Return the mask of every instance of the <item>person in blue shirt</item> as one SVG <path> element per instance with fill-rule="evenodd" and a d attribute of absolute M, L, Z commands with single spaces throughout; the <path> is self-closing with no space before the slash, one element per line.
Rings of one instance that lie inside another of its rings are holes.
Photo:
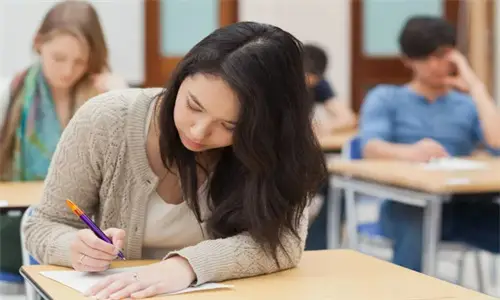
<path fill-rule="evenodd" d="M 360 120 L 360 132 L 363 156 L 367 158 L 397 159 L 407 161 L 426 162 L 432 159 L 450 156 L 469 156 L 481 144 L 495 155 L 500 154 L 500 113 L 485 86 L 472 70 L 466 59 L 456 48 L 456 34 L 453 26 L 441 18 L 421 16 L 416 16 L 409 19 L 400 33 L 399 42 L 404 64 L 413 71 L 413 78 L 409 83 L 402 86 L 380 85 L 371 90 L 367 95 L 362 106 Z M 494 201 L 498 194 L 476 194 L 474 195 L 455 195 L 450 202 L 443 205 L 441 238 L 445 240 L 460 241 L 487 251 L 499 252 L 500 242 L 500 208 Z M 386 200 L 382 205 L 380 216 L 381 227 L 384 234 L 393 240 L 394 254 L 393 263 L 421 272 L 423 208 Z"/>
<path fill-rule="evenodd" d="M 338 98 L 333 88 L 324 76 L 328 63 L 328 58 L 325 51 L 321 47 L 311 44 L 306 44 L 303 46 L 304 68 L 307 86 L 310 92 L 310 95 L 315 104 L 315 111 L 317 123 L 315 125 L 316 134 L 328 134 L 337 131 L 353 128 L 356 124 L 356 119 L 354 114 L 350 107 L 343 101 Z"/>

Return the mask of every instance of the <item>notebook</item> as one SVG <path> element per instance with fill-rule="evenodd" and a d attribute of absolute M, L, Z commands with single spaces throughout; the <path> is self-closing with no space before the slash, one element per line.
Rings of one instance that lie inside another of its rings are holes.
<path fill-rule="evenodd" d="M 138 272 L 143 267 L 130 267 L 128 268 L 122 268 L 110 269 L 104 272 L 96 273 L 90 273 L 75 271 L 43 271 L 39 273 L 42 275 L 56 281 L 82 293 L 83 293 L 102 280 L 107 276 L 124 272 Z M 233 285 L 214 283 L 207 283 L 194 287 L 190 287 L 180 291 L 169 294 L 179 294 L 192 292 L 205 290 L 222 289 L 233 288 Z"/>

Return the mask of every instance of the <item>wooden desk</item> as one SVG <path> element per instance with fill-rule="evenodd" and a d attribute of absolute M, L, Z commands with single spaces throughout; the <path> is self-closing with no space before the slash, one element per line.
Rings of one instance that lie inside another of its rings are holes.
<path fill-rule="evenodd" d="M 299 267 L 289 270 L 269 275 L 231 281 L 227 283 L 234 284 L 234 288 L 230 290 L 217 290 L 198 292 L 165 297 L 157 297 L 154 299 L 183 299 L 187 300 L 204 299 L 215 299 L 219 300 L 230 299 L 318 299 L 365 300 L 441 299 L 460 300 L 491 300 L 495 298 L 417 273 L 391 264 L 350 250 L 331 250 L 329 251 L 314 251 L 305 253 Z M 21 269 L 21 273 L 31 282 L 37 286 L 38 290 L 44 292 L 47 299 L 85 299 L 76 291 L 40 275 L 38 271 L 57 270 L 64 270 L 65 268 L 49 266 L 26 266 Z M 121 262 L 114 264 L 114 267 L 134 266 L 150 263 L 150 262 Z"/>
<path fill-rule="evenodd" d="M 432 170 L 424 169 L 420 164 L 400 161 L 379 160 L 333 161 L 329 166 L 329 170 L 333 175 L 331 181 L 334 195 L 332 204 L 333 208 L 329 213 L 329 233 L 329 245 L 336 248 L 340 242 L 337 233 L 340 226 L 340 215 L 334 211 L 340 210 L 340 202 L 337 189 L 344 189 L 347 209 L 347 228 L 349 239 L 349 248 L 357 249 L 357 233 L 356 200 L 355 193 L 366 194 L 382 199 L 387 199 L 424 208 L 423 260 L 423 273 L 433 276 L 436 272 L 437 248 L 441 235 L 441 219 L 442 203 L 449 201 L 451 194 L 482 192 L 500 192 L 500 158 L 488 157 L 476 157 L 472 159 L 484 161 L 488 164 L 487 169 L 462 171 Z"/>
<path fill-rule="evenodd" d="M 355 136 L 357 135 L 358 131 L 353 129 L 354 130 L 349 130 L 333 133 L 331 135 L 327 135 L 319 136 L 318 139 L 322 149 L 325 151 L 340 151 L 345 143 L 347 142 Z"/>
<path fill-rule="evenodd" d="M 8 201 L 6 208 L 11 209 L 16 209 L 20 208 L 23 209 L 28 207 L 31 205 L 39 203 L 41 199 L 42 194 L 43 190 L 43 182 L 10 182 L 6 183 L 0 183 L 0 201 Z"/>
<path fill-rule="evenodd" d="M 490 157 L 485 156 L 476 159 L 486 162 L 488 164 L 488 168 L 480 170 L 457 171 L 437 170 L 426 170 L 420 164 L 416 163 L 400 161 L 378 160 L 366 160 L 348 161 L 336 160 L 330 163 L 328 167 L 331 173 L 369 180 L 389 185 L 393 185 L 406 188 L 438 194 L 464 193 L 485 192 L 495 192 L 500 191 L 500 158 Z"/>

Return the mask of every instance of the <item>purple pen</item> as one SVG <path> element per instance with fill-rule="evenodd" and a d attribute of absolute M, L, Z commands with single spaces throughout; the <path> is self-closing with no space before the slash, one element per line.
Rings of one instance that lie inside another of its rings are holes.
<path fill-rule="evenodd" d="M 70 200 L 68 199 L 67 198 L 66 203 L 70 208 L 98 237 L 104 241 L 110 244 L 112 244 L 112 242 L 92 220 L 75 204 Z M 119 256 L 122 260 L 126 260 L 124 254 L 120 251 L 118 253 L 118 258 Z"/>

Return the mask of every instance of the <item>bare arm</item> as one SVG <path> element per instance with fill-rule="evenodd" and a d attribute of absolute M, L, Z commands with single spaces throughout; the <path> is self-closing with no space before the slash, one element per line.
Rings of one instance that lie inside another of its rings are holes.
<path fill-rule="evenodd" d="M 489 146 L 496 149 L 500 149 L 500 112 L 494 103 L 493 99 L 492 99 L 483 83 L 478 80 L 473 83 L 470 88 L 470 93 L 475 102 L 478 113 L 479 122 L 481 125 L 485 142 Z"/>
<path fill-rule="evenodd" d="M 410 145 L 392 143 L 381 140 L 376 139 L 372 139 L 366 143 L 363 149 L 363 157 L 368 158 L 392 159 L 403 160 L 408 160 L 409 157 Z"/>
<path fill-rule="evenodd" d="M 354 113 L 346 103 L 335 98 L 331 98 L 325 102 L 325 108 L 331 117 L 325 122 L 325 129 L 330 132 L 353 128 L 356 126 L 356 118 Z"/>
<path fill-rule="evenodd" d="M 459 73 L 458 77 L 450 80 L 450 84 L 459 90 L 468 91 L 474 100 L 478 116 L 478 121 L 476 125 L 476 130 L 477 134 L 483 141 L 488 146 L 496 150 L 500 150 L 500 112 L 494 103 L 484 84 L 481 81 L 470 66 L 467 60 L 463 54 L 456 50 L 452 50 L 448 55 L 449 60 L 456 65 Z"/>

